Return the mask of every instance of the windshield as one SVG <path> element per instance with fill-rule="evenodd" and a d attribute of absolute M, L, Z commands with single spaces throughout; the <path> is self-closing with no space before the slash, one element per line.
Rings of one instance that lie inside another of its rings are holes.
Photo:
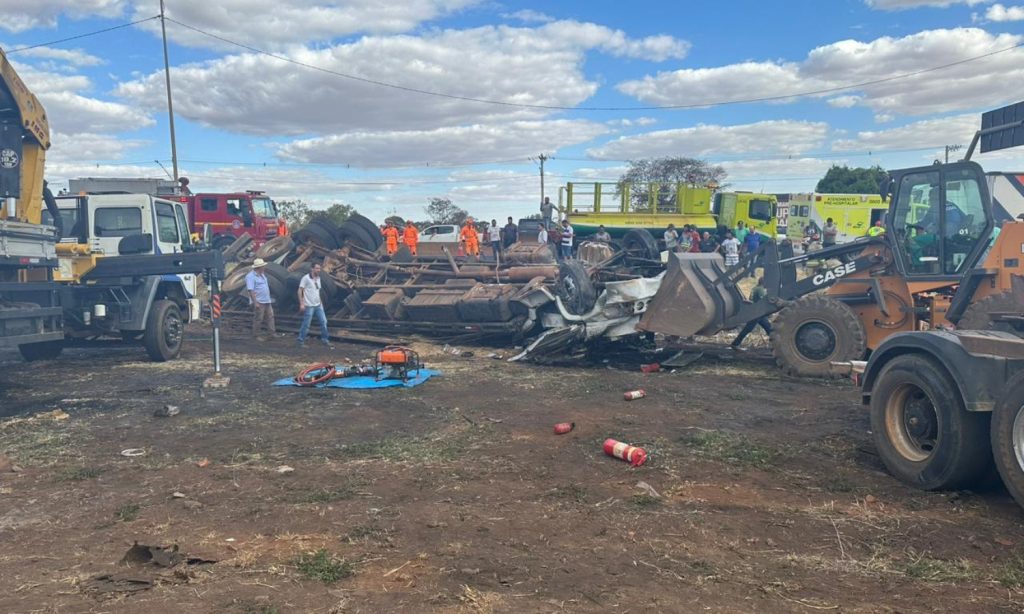
<path fill-rule="evenodd" d="M 276 218 L 276 212 L 270 198 L 253 198 L 251 201 L 253 213 L 255 217 L 270 218 Z"/>

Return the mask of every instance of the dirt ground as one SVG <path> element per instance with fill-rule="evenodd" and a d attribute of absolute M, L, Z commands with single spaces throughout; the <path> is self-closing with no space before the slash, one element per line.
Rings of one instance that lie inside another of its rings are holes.
<path fill-rule="evenodd" d="M 764 350 L 706 359 L 678 373 L 640 374 L 633 356 L 570 367 L 511 364 L 485 357 L 492 349 L 473 347 L 474 357 L 456 357 L 422 343 L 425 361 L 444 374 L 416 388 L 358 391 L 271 387 L 270 383 L 316 360 L 360 360 L 373 350 L 364 344 L 300 350 L 288 336 L 261 343 L 230 336 L 225 342 L 225 370 L 233 379 L 228 389 L 199 393 L 211 366 L 203 329 L 194 328 L 183 358 L 165 365 L 146 362 L 141 348 L 71 349 L 58 361 L 28 365 L 11 354 L 0 355 L 0 451 L 18 467 L 0 467 L 0 612 L 555 612 L 1009 612 L 1024 609 L 1024 515 L 1004 492 L 923 493 L 905 487 L 886 474 L 872 449 L 866 412 L 849 383 L 783 378 Z M 192 560 L 169 569 L 118 565 L 132 543 L 177 547 Z M 603 455 L 600 445 L 608 436 L 646 447 L 651 460 L 640 469 Z M 642 386 L 649 395 L 627 403 L 621 393 Z M 575 421 L 572 433 L 556 437 L 553 424 Z M 154 416 L 167 403 L 181 408 L 175 417 Z M 132 458 L 120 454 L 131 447 L 145 452 Z"/>

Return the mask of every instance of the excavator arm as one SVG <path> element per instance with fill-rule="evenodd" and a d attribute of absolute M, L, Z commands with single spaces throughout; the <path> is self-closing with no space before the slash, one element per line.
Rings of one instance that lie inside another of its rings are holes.
<path fill-rule="evenodd" d="M 0 200 L 0 220 L 8 220 L 39 224 L 44 200 L 44 169 L 45 153 L 51 145 L 49 125 L 45 111 L 38 99 L 27 87 L 18 75 L 4 53 L 0 50 Z"/>

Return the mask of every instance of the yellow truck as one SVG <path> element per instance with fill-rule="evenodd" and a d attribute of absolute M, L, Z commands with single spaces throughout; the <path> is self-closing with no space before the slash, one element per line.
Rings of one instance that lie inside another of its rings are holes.
<path fill-rule="evenodd" d="M 818 234 L 830 217 L 838 227 L 837 243 L 844 243 L 867 235 L 868 230 L 879 220 L 883 220 L 888 208 L 888 202 L 876 194 L 831 194 L 812 193 L 791 195 L 789 205 L 787 235 L 794 243 L 799 244 L 807 234 L 808 225 L 818 229 Z"/>
<path fill-rule="evenodd" d="M 764 234 L 774 237 L 776 232 L 777 212 L 777 200 L 775 196 L 745 192 L 715 192 L 705 187 L 696 187 L 682 183 L 654 183 L 638 186 L 627 184 L 605 183 L 570 183 L 560 189 L 558 209 L 569 219 L 577 236 L 584 237 L 595 233 L 602 224 L 612 237 L 619 238 L 631 230 L 646 229 L 658 238 L 670 223 L 679 228 L 686 224 L 694 225 L 700 230 L 715 231 L 720 224 L 732 228 L 740 221 Z M 645 198 L 636 199 L 635 194 L 646 194 Z"/>

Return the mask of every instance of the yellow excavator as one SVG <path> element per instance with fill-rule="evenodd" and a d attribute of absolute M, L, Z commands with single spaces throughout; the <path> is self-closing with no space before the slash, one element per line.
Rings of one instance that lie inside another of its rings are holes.
<path fill-rule="evenodd" d="M 201 272 L 210 282 L 223 278 L 223 261 L 219 251 L 195 248 L 190 240 L 188 219 L 182 204 L 143 194 L 80 196 L 55 199 L 43 180 L 45 154 L 51 143 L 46 112 L 0 50 L 0 250 L 0 349 L 16 347 L 27 360 L 55 358 L 67 342 L 112 337 L 142 344 L 152 359 L 160 361 L 175 358 L 180 351 L 185 323 L 200 316 L 194 276 Z"/>

